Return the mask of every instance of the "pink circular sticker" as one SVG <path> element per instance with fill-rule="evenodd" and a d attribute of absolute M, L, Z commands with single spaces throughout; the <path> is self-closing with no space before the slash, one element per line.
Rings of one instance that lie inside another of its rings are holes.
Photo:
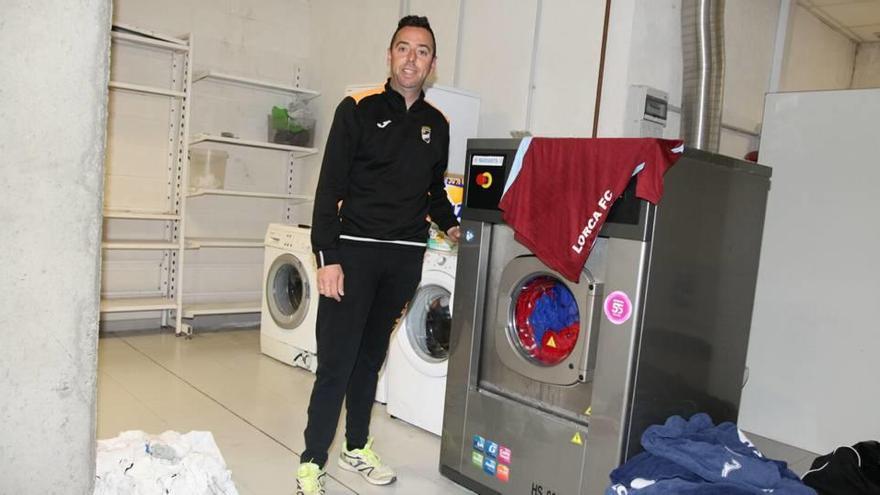
<path fill-rule="evenodd" d="M 614 291 L 606 297 L 604 304 L 604 311 L 606 316 L 613 324 L 618 325 L 625 323 L 631 317 L 632 311 L 632 304 L 630 298 L 623 291 Z"/>

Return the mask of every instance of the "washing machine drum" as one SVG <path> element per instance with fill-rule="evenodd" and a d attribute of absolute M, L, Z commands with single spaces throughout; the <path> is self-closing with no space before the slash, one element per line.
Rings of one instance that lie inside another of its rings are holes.
<path fill-rule="evenodd" d="M 524 281 L 519 291 L 514 297 L 513 325 L 511 326 L 512 340 L 524 357 L 537 364 L 551 366 L 560 363 L 570 355 L 576 346 L 580 332 L 580 321 L 578 305 L 572 293 L 564 283 L 553 277 L 546 275 L 539 275 Z"/>
<path fill-rule="evenodd" d="M 285 329 L 293 329 L 299 326 L 305 318 L 309 307 L 309 283 L 307 274 L 301 261 L 294 255 L 286 253 L 274 261 L 268 272 L 266 282 L 266 295 L 270 314 L 276 324 Z"/>
<path fill-rule="evenodd" d="M 424 285 L 419 288 L 407 312 L 405 329 L 408 341 L 418 356 L 428 362 L 442 362 L 448 358 L 451 323 L 451 295 L 450 291 L 438 285 Z"/>

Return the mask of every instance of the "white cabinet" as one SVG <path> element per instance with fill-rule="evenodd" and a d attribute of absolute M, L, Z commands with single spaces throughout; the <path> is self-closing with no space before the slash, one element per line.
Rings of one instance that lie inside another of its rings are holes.
<path fill-rule="evenodd" d="M 880 336 L 874 311 L 880 298 L 880 263 L 876 262 L 880 245 L 880 196 L 876 193 L 880 177 L 877 117 L 880 113 L 880 89 L 830 91 L 813 91 L 767 94 L 759 161 L 773 168 L 772 186 L 767 207 L 747 361 L 749 378 L 743 389 L 739 423 L 746 430 L 813 452 L 824 453 L 841 446 L 880 436 L 880 422 L 877 418 L 880 402 L 875 380 L 880 373 Z"/>

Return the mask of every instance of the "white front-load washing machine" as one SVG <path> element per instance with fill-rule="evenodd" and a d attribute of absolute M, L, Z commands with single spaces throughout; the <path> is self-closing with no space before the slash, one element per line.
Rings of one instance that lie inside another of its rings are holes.
<path fill-rule="evenodd" d="M 388 365 L 386 363 L 380 371 L 377 383 L 377 387 L 376 392 L 375 401 L 383 404 L 387 404 L 388 389 L 386 367 Z M 387 363 L 387 357 L 385 362 Z"/>
<path fill-rule="evenodd" d="M 261 324 L 261 352 L 287 364 L 304 368 L 314 372 L 316 368 L 316 315 L 319 295 L 316 282 L 317 270 L 310 242 L 310 229 L 301 227 L 281 224 L 269 224 L 265 239 L 265 256 Z"/>
<path fill-rule="evenodd" d="M 392 340 L 386 367 L 388 385 L 387 396 L 387 411 L 390 415 L 438 435 L 441 434 L 445 396 L 452 304 L 457 256 L 452 253 L 428 250 L 425 255 L 421 282 Z"/>

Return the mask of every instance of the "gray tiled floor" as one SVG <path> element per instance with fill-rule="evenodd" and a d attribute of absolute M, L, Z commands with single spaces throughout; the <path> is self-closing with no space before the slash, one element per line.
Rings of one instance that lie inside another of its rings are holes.
<path fill-rule="evenodd" d="M 180 431 L 205 430 L 212 432 L 242 495 L 292 494 L 295 488 L 294 475 L 303 446 L 306 407 L 314 376 L 306 371 L 284 365 L 259 353 L 259 331 L 202 332 L 189 341 L 167 333 L 101 338 L 99 348 L 98 438 L 110 438 L 122 431 L 136 429 L 158 434 L 166 430 Z M 375 449 L 398 471 L 399 481 L 388 487 L 373 487 L 356 475 L 338 469 L 334 462 L 328 462 L 328 495 L 359 493 L 389 495 L 415 494 L 424 495 L 470 493 L 441 476 L 437 470 L 440 438 L 387 416 L 383 405 L 374 406 L 371 432 L 376 438 Z M 338 440 L 330 454 L 332 460 L 338 453 Z"/>
<path fill-rule="evenodd" d="M 98 438 L 112 438 L 122 431 L 135 429 L 157 434 L 167 430 L 179 431 L 204 430 L 212 432 L 242 495 L 292 494 L 295 488 L 294 474 L 303 446 L 306 407 L 313 380 L 313 374 L 280 363 L 259 352 L 259 330 L 198 333 L 191 341 L 170 334 L 120 335 L 101 339 L 99 347 Z M 374 406 L 371 432 L 376 438 L 375 447 L 398 472 L 400 481 L 389 487 L 372 487 L 354 474 L 339 470 L 333 462 L 328 463 L 329 474 L 328 495 L 359 493 L 389 495 L 415 494 L 422 495 L 470 493 L 440 475 L 437 470 L 440 438 L 387 416 L 383 405 Z M 751 434 L 751 439 L 769 458 L 786 460 L 799 475 L 806 470 L 816 455 Z M 331 460 L 338 452 L 338 438 L 331 453 Z"/>

